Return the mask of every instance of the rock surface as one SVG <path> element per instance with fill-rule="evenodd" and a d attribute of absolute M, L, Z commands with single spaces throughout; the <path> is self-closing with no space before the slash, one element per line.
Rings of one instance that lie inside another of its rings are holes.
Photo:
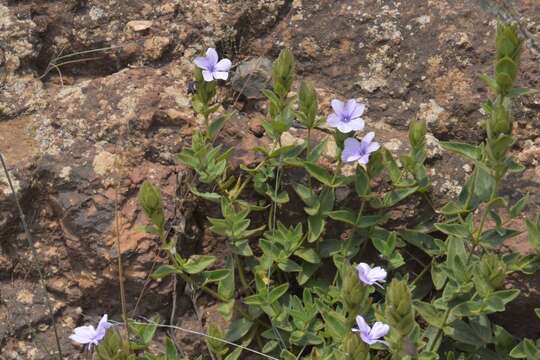
<path fill-rule="evenodd" d="M 7 159 L 18 197 L 28 218 L 39 259 L 34 259 L 26 242 L 5 177 L 0 174 L 0 355 L 8 359 L 43 359 L 55 345 L 35 267 L 41 262 L 53 301 L 65 355 L 75 359 L 81 352 L 66 339 L 72 329 L 86 321 L 95 322 L 103 312 L 119 319 L 116 240 L 124 260 L 129 309 L 135 314 L 169 316 L 172 294 L 169 282 L 147 282 L 147 274 L 161 261 L 157 239 L 136 230 L 145 221 L 135 199 L 138 188 L 146 178 L 161 186 L 171 221 L 186 218 L 185 232 L 173 235 L 187 238 L 186 249 L 221 251 L 204 228 L 204 213 L 179 194 L 185 194 L 186 171 L 174 161 L 176 153 L 190 141 L 191 134 L 200 122 L 191 111 L 188 90 L 195 55 L 212 45 L 236 64 L 248 59 L 274 58 L 284 45 L 293 49 L 299 75 L 316 83 L 325 115 L 332 97 L 356 98 L 367 103 L 366 123 L 393 152 L 406 151 L 406 126 L 412 117 L 426 119 L 430 130 L 430 169 L 438 199 L 454 196 L 467 173 L 467 164 L 441 150 L 436 141 L 454 138 L 475 143 L 482 139 L 480 102 L 488 95 L 476 75 L 490 71 L 493 52 L 495 1 L 435 0 L 394 1 L 260 0 L 254 2 L 209 0 L 55 1 L 0 1 L 0 150 Z M 514 202 L 526 192 L 532 193 L 527 215 L 540 212 L 540 93 L 522 98 L 515 108 L 517 145 L 514 153 L 528 168 L 523 174 L 508 179 L 503 191 Z M 255 156 L 251 150 L 262 142 L 261 104 L 252 93 L 244 95 L 247 106 L 230 122 L 221 141 L 235 147 L 235 162 L 253 163 Z M 515 317 L 529 318 L 538 305 L 540 280 L 532 277 L 527 284 L 531 294 L 513 314 L 498 320 L 516 329 Z M 521 87 L 540 88 L 540 57 L 530 48 L 523 53 Z M 525 0 L 515 4 L 525 26 L 539 43 L 540 4 L 533 0 Z M 180 290 L 177 323 L 200 330 L 212 314 L 195 317 L 192 303 Z M 179 335 L 178 341 L 194 351 L 202 351 L 201 340 Z M 540 326 L 531 323 L 526 332 L 530 338 L 540 335 Z M 303 136 L 302 131 L 291 131 L 286 140 L 292 142 Z M 225 96 L 233 96 L 230 88 L 224 88 Z"/>

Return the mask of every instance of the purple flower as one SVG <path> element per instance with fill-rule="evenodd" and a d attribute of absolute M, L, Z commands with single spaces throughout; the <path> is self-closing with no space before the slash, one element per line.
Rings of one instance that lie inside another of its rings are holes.
<path fill-rule="evenodd" d="M 336 128 L 343 133 L 348 133 L 352 131 L 362 130 L 364 127 L 364 122 L 361 116 L 365 109 L 365 105 L 357 102 L 352 98 L 345 103 L 334 98 L 331 103 L 334 112 L 327 117 L 327 122 L 330 127 Z"/>
<path fill-rule="evenodd" d="M 361 340 L 370 345 L 380 342 L 381 343 L 388 344 L 384 341 L 379 339 L 385 336 L 389 332 L 390 328 L 388 325 L 381 322 L 375 322 L 372 328 L 367 324 L 365 320 L 362 316 L 358 315 L 356 318 L 358 328 L 353 328 L 352 331 L 360 333 Z"/>
<path fill-rule="evenodd" d="M 107 313 L 100 320 L 96 329 L 91 325 L 87 326 L 83 326 L 75 328 L 73 334 L 69 336 L 70 339 L 76 342 L 84 345 L 88 344 L 91 348 L 92 345 L 97 345 L 105 336 L 107 329 L 114 325 L 109 323 Z"/>
<path fill-rule="evenodd" d="M 352 162 L 357 161 L 361 164 L 367 164 L 369 160 L 370 154 L 376 151 L 380 148 L 380 144 L 372 141 L 375 135 L 374 132 L 370 132 L 365 135 L 361 142 L 352 137 L 345 140 L 344 145 L 344 149 L 342 153 L 342 161 L 347 162 Z"/>
<path fill-rule="evenodd" d="M 358 276 L 361 282 L 367 285 L 376 285 L 381 286 L 380 282 L 384 282 L 387 275 L 387 273 L 382 267 L 377 267 L 371 268 L 367 263 L 361 263 L 357 265 Z"/>
<path fill-rule="evenodd" d="M 228 72 L 232 65 L 230 59 L 223 59 L 219 61 L 218 54 L 214 48 L 209 48 L 206 53 L 206 57 L 196 57 L 194 61 L 197 66 L 203 70 L 202 73 L 204 80 L 208 82 L 218 79 L 227 80 L 228 78 Z"/>

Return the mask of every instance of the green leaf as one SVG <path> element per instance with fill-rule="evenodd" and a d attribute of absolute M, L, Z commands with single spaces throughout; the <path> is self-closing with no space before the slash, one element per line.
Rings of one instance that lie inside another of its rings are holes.
<path fill-rule="evenodd" d="M 253 322 L 247 319 L 243 318 L 238 319 L 233 321 L 230 325 L 228 331 L 226 335 L 226 340 L 231 342 L 235 342 L 245 336 L 251 328 L 253 324 Z"/>
<path fill-rule="evenodd" d="M 533 94 L 537 92 L 537 90 L 530 89 L 526 88 L 514 88 L 510 89 L 507 95 L 510 97 L 516 97 L 524 95 L 529 95 Z"/>
<path fill-rule="evenodd" d="M 268 297 L 268 304 L 272 304 L 274 303 L 286 293 L 289 287 L 289 283 L 284 283 L 274 288 L 269 292 Z"/>
<path fill-rule="evenodd" d="M 356 169 L 355 184 L 355 189 L 358 196 L 362 197 L 369 194 L 370 190 L 369 185 L 369 177 L 366 171 L 363 167 L 359 166 L 358 165 Z"/>
<path fill-rule="evenodd" d="M 516 218 L 517 217 L 522 213 L 529 200 L 529 195 L 528 193 L 520 199 L 515 205 L 510 208 L 509 213 L 512 218 Z"/>
<path fill-rule="evenodd" d="M 323 216 L 321 214 L 317 214 L 314 216 L 310 216 L 308 219 L 308 242 L 314 242 L 318 240 L 324 230 L 325 224 L 326 223 Z"/>
<path fill-rule="evenodd" d="M 473 345 L 475 347 L 480 347 L 488 343 L 486 338 L 483 338 L 477 331 L 477 329 L 472 327 L 472 326 L 461 320 L 455 320 L 451 326 L 453 330 L 452 334 L 450 336 L 454 339 L 465 344 Z"/>
<path fill-rule="evenodd" d="M 225 359 L 226 360 L 237 360 L 240 356 L 242 353 L 243 349 L 241 348 L 237 348 L 229 354 L 227 356 Z"/>
<path fill-rule="evenodd" d="M 210 139 L 215 139 L 223 127 L 225 123 L 229 120 L 232 114 L 231 113 L 227 113 L 225 114 L 220 116 L 213 120 L 208 127 L 208 134 Z"/>
<path fill-rule="evenodd" d="M 165 349 L 165 356 L 163 360 L 179 360 L 179 356 L 176 347 L 169 337 L 166 338 Z"/>
<path fill-rule="evenodd" d="M 413 194 L 418 190 L 417 186 L 409 188 L 400 188 L 387 193 L 384 195 L 382 203 L 382 207 L 386 208 L 391 207 L 395 205 L 408 197 Z"/>
<path fill-rule="evenodd" d="M 297 250 L 294 254 L 295 255 L 310 263 L 317 264 L 321 262 L 321 260 L 317 253 L 314 249 L 310 248 L 302 248 Z"/>
<path fill-rule="evenodd" d="M 287 259 L 277 262 L 278 267 L 283 271 L 286 272 L 298 272 L 302 270 L 302 267 L 292 260 L 290 259 Z"/>
<path fill-rule="evenodd" d="M 442 311 L 436 309 L 432 304 L 417 300 L 413 300 L 414 307 L 423 319 L 430 325 L 434 326 L 438 328 L 442 328 L 444 324 L 443 325 L 443 320 L 444 316 Z"/>
<path fill-rule="evenodd" d="M 221 195 L 217 194 L 218 193 L 206 192 L 200 192 L 194 187 L 193 186 L 190 190 L 193 194 L 203 199 L 219 204 L 221 200 Z"/>
<path fill-rule="evenodd" d="M 229 276 L 229 269 L 217 269 L 219 270 L 204 271 L 202 275 L 204 279 L 204 284 L 221 281 L 227 277 Z"/>
<path fill-rule="evenodd" d="M 471 145 L 466 143 L 454 142 L 447 142 L 441 141 L 440 144 L 445 150 L 458 154 L 470 160 L 476 161 L 481 159 L 481 152 L 478 146 Z"/>
<path fill-rule="evenodd" d="M 435 228 L 444 233 L 447 235 L 455 236 L 459 238 L 466 239 L 468 239 L 471 235 L 469 232 L 468 227 L 464 224 L 451 224 L 441 223 L 437 223 L 433 225 L 435 226 Z"/>
<path fill-rule="evenodd" d="M 332 211 L 328 213 L 328 216 L 334 220 L 346 223 L 351 225 L 355 225 L 356 224 L 357 214 L 352 211 L 352 210 L 345 209 L 343 210 L 338 210 Z"/>
<path fill-rule="evenodd" d="M 520 359 L 525 359 L 532 360 L 540 358 L 540 347 L 532 340 L 526 338 L 520 342 L 510 353 L 510 357 Z"/>
<path fill-rule="evenodd" d="M 540 230 L 537 226 L 537 225 L 526 219 L 526 223 L 528 232 L 528 239 L 530 244 L 534 247 L 538 254 L 539 252 L 540 254 Z"/>
<path fill-rule="evenodd" d="M 516 230 L 504 228 L 499 229 L 493 229 L 486 231 L 481 235 L 480 242 L 485 246 L 490 248 L 495 249 L 502 245 L 506 240 L 516 236 L 521 233 Z"/>
<path fill-rule="evenodd" d="M 334 186 L 334 181 L 333 177 L 334 176 L 329 173 L 322 167 L 316 164 L 308 162 L 304 162 L 304 166 L 306 170 L 309 174 L 320 182 L 326 185 L 331 187 Z"/>
<path fill-rule="evenodd" d="M 441 245 L 441 241 L 427 234 L 421 232 L 410 230 L 405 230 L 400 232 L 400 237 L 408 243 L 424 251 L 429 255 L 434 256 L 442 255 L 445 251 L 444 244 Z"/>
<path fill-rule="evenodd" d="M 307 161 L 311 163 L 316 163 L 319 159 L 327 143 L 327 139 L 325 139 L 312 148 L 308 155 L 307 156 Z"/>
<path fill-rule="evenodd" d="M 401 171 L 399 168 L 390 151 L 383 147 L 380 151 L 382 154 L 382 160 L 385 167 L 388 172 L 388 173 L 393 184 L 400 184 L 401 180 Z"/>
<path fill-rule="evenodd" d="M 340 342 L 344 337 L 350 330 L 346 325 L 347 322 L 344 316 L 334 311 L 330 310 L 325 311 L 321 309 L 321 314 L 323 318 L 326 325 L 326 329 L 331 335 L 335 342 Z"/>
<path fill-rule="evenodd" d="M 284 348 L 281 352 L 280 356 L 282 360 L 297 360 L 297 357 L 293 354 L 287 350 L 285 349 Z"/>
<path fill-rule="evenodd" d="M 203 271 L 208 267 L 213 264 L 216 260 L 215 256 L 199 255 L 192 255 L 183 266 L 183 270 L 190 274 L 197 274 Z"/>
<path fill-rule="evenodd" d="M 177 268 L 171 265 L 161 265 L 152 273 L 151 277 L 155 279 L 160 279 L 170 275 L 178 272 Z"/>

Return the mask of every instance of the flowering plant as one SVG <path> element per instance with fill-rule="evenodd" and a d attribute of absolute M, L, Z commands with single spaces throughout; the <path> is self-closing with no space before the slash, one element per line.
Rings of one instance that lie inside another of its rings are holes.
<path fill-rule="evenodd" d="M 236 360 L 247 347 L 270 359 L 410 359 L 537 358 L 540 346 L 532 340 L 520 341 L 490 319 L 489 314 L 504 311 L 507 304 L 519 296 L 519 290 L 504 287 L 506 276 L 513 272 L 533 273 L 540 265 L 539 254 L 524 256 L 494 251 L 503 241 L 519 233 L 500 221 L 499 209 L 506 206 L 513 219 L 526 207 L 526 197 L 510 207 L 499 195 L 500 185 L 507 173 L 522 170 L 509 153 L 513 143 L 511 101 L 526 90 L 514 87 L 522 44 L 513 25 L 500 24 L 497 33 L 497 56 L 494 78 L 483 77 L 495 96 L 485 103 L 487 140 L 478 145 L 450 142 L 441 143 L 444 149 L 459 155 L 471 163 L 474 169 L 458 197 L 416 223 L 397 227 L 389 221 L 389 210 L 413 198 L 430 200 L 431 185 L 426 168 L 426 123 L 414 120 L 409 125 L 410 152 L 399 159 L 378 143 L 374 131 L 357 138 L 366 125 L 361 117 L 367 107 L 353 99 L 344 102 L 334 99 L 325 124 L 321 117 L 315 88 L 307 82 L 301 82 L 296 96 L 291 94 L 294 82 L 294 57 L 290 51 L 283 50 L 272 66 L 272 89 L 263 90 L 268 102 L 268 114 L 263 126 L 272 144 L 267 148 L 256 148 L 262 159 L 253 167 L 241 166 L 239 177 L 229 162 L 230 152 L 220 145 L 219 132 L 233 116 L 230 112 L 217 116 L 218 106 L 214 103 L 218 79 L 227 79 L 231 63 L 218 57 L 213 49 L 195 60 L 197 89 L 193 99 L 193 110 L 205 119 L 205 128 L 193 135 L 191 147 L 183 149 L 177 159 L 192 170 L 198 179 L 191 191 L 203 200 L 215 203 L 220 216 L 208 217 L 209 229 L 228 244 L 229 256 L 223 260 L 210 255 L 194 255 L 185 259 L 165 234 L 165 221 L 159 189 L 147 182 L 141 189 L 139 200 L 152 225 L 148 229 L 160 236 L 170 261 L 155 271 L 153 277 L 179 276 L 188 284 L 218 301 L 220 313 L 229 323 L 227 328 L 209 327 L 208 349 L 216 359 Z M 327 140 L 314 136 L 315 132 L 332 135 L 338 148 L 333 171 L 319 161 Z M 282 137 L 296 123 L 306 130 L 306 141 L 283 146 Z M 540 253 L 540 220 L 527 222 L 530 239 Z M 353 176 L 342 173 L 342 163 L 351 163 L 355 168 Z M 338 191 L 356 192 L 346 202 L 337 198 Z M 368 249 L 376 250 L 380 255 L 374 263 L 369 261 Z M 496 222 L 495 229 L 485 229 L 488 216 Z M 387 185 L 383 188 L 376 185 L 382 181 Z M 292 205 L 302 203 L 304 209 Z"/>

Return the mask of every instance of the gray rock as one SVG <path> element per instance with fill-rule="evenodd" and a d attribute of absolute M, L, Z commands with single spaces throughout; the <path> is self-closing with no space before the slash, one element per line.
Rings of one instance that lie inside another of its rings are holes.
<path fill-rule="evenodd" d="M 272 62 L 267 58 L 259 57 L 240 63 L 238 66 L 231 80 L 233 89 L 249 99 L 255 99 L 263 97 L 261 90 L 267 88 L 270 82 L 271 76 Z"/>

